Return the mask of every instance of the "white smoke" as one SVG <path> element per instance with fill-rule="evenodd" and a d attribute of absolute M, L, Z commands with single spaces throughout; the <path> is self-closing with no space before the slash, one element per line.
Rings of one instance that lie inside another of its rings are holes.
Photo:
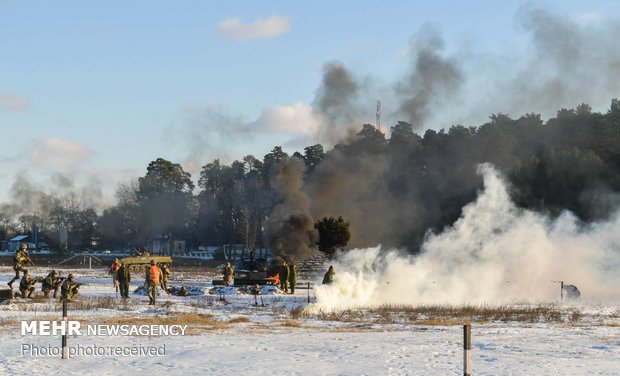
<path fill-rule="evenodd" d="M 511 201 L 506 182 L 498 171 L 486 163 L 478 169 L 484 180 L 484 188 L 475 201 L 465 206 L 459 220 L 439 234 L 429 234 L 418 257 L 404 256 L 397 251 L 384 251 L 379 247 L 353 250 L 343 255 L 334 265 L 336 273 L 333 284 L 320 286 L 316 289 L 317 307 L 330 309 L 387 304 L 499 304 L 518 302 L 554 302 L 560 299 L 560 289 L 559 280 L 575 285 L 581 290 L 582 300 L 601 302 L 620 302 L 620 219 L 618 215 L 608 222 L 584 226 L 570 211 L 553 220 L 539 213 L 517 208 Z"/>

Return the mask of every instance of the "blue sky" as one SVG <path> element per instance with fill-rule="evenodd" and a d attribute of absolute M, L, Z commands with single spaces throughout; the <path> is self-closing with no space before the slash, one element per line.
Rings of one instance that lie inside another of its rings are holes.
<path fill-rule="evenodd" d="M 11 202 L 10 192 L 19 175 L 34 188 L 49 193 L 61 188 L 58 180 L 73 182 L 69 189 L 99 191 L 102 202 L 109 202 L 118 184 L 143 176 L 149 162 L 161 157 L 183 164 L 197 179 L 199 167 L 219 157 L 226 162 L 250 153 L 260 158 L 277 144 L 292 152 L 316 142 L 330 143 L 317 135 L 326 120 L 313 103 L 322 79 L 324 63 L 339 61 L 367 89 L 360 101 L 361 110 L 355 122 L 374 122 L 374 99 L 382 98 L 386 126 L 398 119 L 392 115 L 395 99 L 388 89 L 404 79 L 415 60 L 417 36 L 429 28 L 444 42 L 436 54 L 460 67 L 463 76 L 458 98 L 438 99 L 431 102 L 451 109 L 430 117 L 419 129 L 448 127 L 452 124 L 479 125 L 493 112 L 517 114 L 558 110 L 534 106 L 522 97 L 496 101 L 499 86 L 508 92 L 521 76 L 548 78 L 549 72 L 563 72 L 552 57 L 548 67 L 536 65 L 544 48 L 536 47 L 534 32 L 518 20 L 525 10 L 538 9 L 593 38 L 616 30 L 620 5 L 617 1 L 552 0 L 537 2 L 507 1 L 382 1 L 303 2 L 299 1 L 130 1 L 85 2 L 81 1 L 22 1 L 0 0 L 0 127 L 3 143 L 0 153 L 0 202 Z M 612 97 L 620 97 L 620 92 L 601 79 L 601 90 L 584 91 L 582 99 L 568 94 L 556 103 L 572 107 L 584 101 L 596 109 L 603 112 Z M 617 57 L 600 37 L 591 55 L 604 54 L 613 68 Z M 585 73 L 581 80 L 565 87 L 580 93 L 579 86 L 593 78 Z M 498 74 L 510 71 L 511 77 L 498 79 Z"/>

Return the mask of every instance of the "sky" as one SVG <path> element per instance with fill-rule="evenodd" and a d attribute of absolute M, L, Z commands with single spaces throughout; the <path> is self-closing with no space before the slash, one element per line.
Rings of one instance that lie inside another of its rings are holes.
<path fill-rule="evenodd" d="M 329 124 L 338 122 L 347 124 L 375 123 L 376 100 L 381 98 L 383 131 L 402 118 L 399 96 L 420 99 L 422 93 L 431 92 L 415 130 L 447 128 L 454 124 L 479 126 L 493 113 L 501 112 L 516 116 L 535 111 L 548 118 L 562 106 L 572 108 L 584 101 L 603 113 L 620 93 L 615 74 L 620 78 L 620 52 L 615 42 L 620 4 L 616 1 L 549 0 L 537 2 L 511 1 L 317 1 L 313 2 L 291 1 L 108 1 L 104 2 L 0 0 L 0 203 L 11 203 L 16 186 L 29 185 L 48 193 L 65 189 L 94 193 L 102 207 L 113 204 L 116 187 L 145 175 L 148 163 L 160 157 L 182 165 L 197 180 L 201 167 L 219 157 L 225 164 L 251 153 L 260 159 L 278 144 L 291 154 L 319 141 L 327 147 L 336 140 L 324 136 Z M 328 64 L 342 66 L 358 86 L 354 116 L 336 120 L 318 104 Z M 454 75 L 449 84 L 436 74 L 431 83 L 420 78 L 426 74 L 419 56 L 430 56 L 433 64 L 450 68 Z M 573 77 L 566 82 L 558 76 Z"/>

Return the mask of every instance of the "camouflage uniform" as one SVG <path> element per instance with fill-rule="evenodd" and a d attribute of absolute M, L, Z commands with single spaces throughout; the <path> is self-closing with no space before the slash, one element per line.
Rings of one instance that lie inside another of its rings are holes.
<path fill-rule="evenodd" d="M 129 298 L 128 293 L 129 295 L 129 283 L 131 279 L 130 269 L 123 264 L 122 263 L 116 273 L 121 297 L 125 298 Z"/>
<path fill-rule="evenodd" d="M 228 261 L 224 270 L 224 282 L 226 286 L 229 286 L 233 284 L 234 269 L 232 267 Z"/>
<path fill-rule="evenodd" d="M 284 261 L 280 269 L 280 287 L 286 294 L 288 291 L 288 287 L 289 269 L 288 265 Z"/>
<path fill-rule="evenodd" d="M 113 279 L 113 285 L 116 287 L 120 286 L 119 285 L 117 273 L 120 266 L 121 265 L 117 257 L 114 262 L 112 264 L 109 271 L 109 274 L 111 274 Z"/>
<path fill-rule="evenodd" d="M 291 292 L 291 294 L 294 294 L 295 290 L 296 282 L 296 266 L 295 264 L 291 264 L 289 269 L 289 273 L 288 280 Z"/>
<path fill-rule="evenodd" d="M 30 276 L 28 272 L 26 272 L 20 282 L 20 286 L 19 287 L 20 293 L 23 298 L 31 298 L 33 293 L 35 289 L 34 285 L 38 282 L 42 282 L 42 278 L 30 278 Z"/>
<path fill-rule="evenodd" d="M 53 296 L 54 300 L 58 298 L 59 289 L 62 283 L 62 279 L 58 278 L 56 271 L 52 270 L 45 278 L 42 282 L 42 290 L 46 298 L 49 298 L 50 291 L 54 290 Z"/>
<path fill-rule="evenodd" d="M 151 260 L 151 266 L 146 268 L 145 282 L 144 286 L 146 286 L 148 298 L 149 296 L 150 305 L 155 305 L 156 301 L 158 288 L 161 281 L 162 275 L 161 269 L 157 266 L 154 260 Z"/>
<path fill-rule="evenodd" d="M 330 284 L 334 281 L 333 280 L 335 273 L 333 266 L 330 265 L 329 269 L 328 270 L 325 274 L 323 279 L 322 284 Z"/>
<path fill-rule="evenodd" d="M 64 300 L 71 301 L 77 296 L 79 287 L 83 284 L 74 282 L 74 278 L 73 274 L 69 274 L 68 278 L 64 281 L 61 287 L 61 299 Z"/>
<path fill-rule="evenodd" d="M 161 282 L 161 288 L 169 294 L 167 283 L 167 281 L 171 273 L 170 270 L 167 265 L 163 264 L 161 268 L 162 275 Z"/>
<path fill-rule="evenodd" d="M 29 271 L 24 267 L 30 262 L 30 259 L 26 252 L 27 246 L 24 244 L 22 244 L 19 250 L 16 251 L 14 255 L 14 264 L 13 268 L 15 272 L 15 276 L 8 284 L 11 289 L 13 283 L 20 278 L 20 271 L 25 274 Z"/>

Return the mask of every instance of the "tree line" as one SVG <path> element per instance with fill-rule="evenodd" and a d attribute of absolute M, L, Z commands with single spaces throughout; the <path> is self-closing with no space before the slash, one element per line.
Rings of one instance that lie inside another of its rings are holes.
<path fill-rule="evenodd" d="M 191 175 L 179 164 L 160 158 L 148 164 L 144 177 L 118 187 L 114 206 L 98 212 L 93 203 L 73 195 L 52 198 L 44 220 L 45 239 L 53 247 L 62 228 L 67 231 L 70 248 L 88 247 L 92 239 L 98 239 L 100 246 L 110 249 L 140 247 L 153 237 L 168 234 L 187 241 L 190 248 L 203 245 L 242 244 L 249 248 L 271 246 L 274 210 L 282 210 L 282 202 L 294 198 L 299 203 L 290 208 L 291 214 L 306 213 L 321 229 L 320 220 L 342 221 L 350 225 L 351 247 L 382 245 L 417 252 L 428 231 L 438 231 L 457 220 L 464 205 L 474 200 L 482 185 L 481 177 L 476 174 L 477 164 L 488 162 L 504 173 L 511 186 L 512 197 L 518 206 L 555 215 L 569 209 L 585 223 L 604 219 L 615 213 L 620 197 L 620 102 L 614 98 L 607 113 L 593 112 L 586 103 L 571 109 L 562 109 L 545 123 L 538 114 L 526 114 L 517 118 L 502 113 L 491 115 L 487 123 L 474 127 L 456 125 L 438 131 L 430 129 L 421 134 L 415 132 L 415 125 L 399 121 L 390 128 L 389 137 L 372 125 L 365 123 L 358 132 L 326 151 L 321 144 L 312 145 L 290 155 L 277 145 L 261 159 L 248 155 L 227 165 L 216 159 L 202 166 L 196 187 Z M 23 215 L 16 224 L 0 213 L 0 237 L 22 232 L 33 224 L 32 214 Z M 287 186 L 293 174 L 298 174 L 299 185 Z M 282 165 L 299 167 L 282 170 Z"/>

